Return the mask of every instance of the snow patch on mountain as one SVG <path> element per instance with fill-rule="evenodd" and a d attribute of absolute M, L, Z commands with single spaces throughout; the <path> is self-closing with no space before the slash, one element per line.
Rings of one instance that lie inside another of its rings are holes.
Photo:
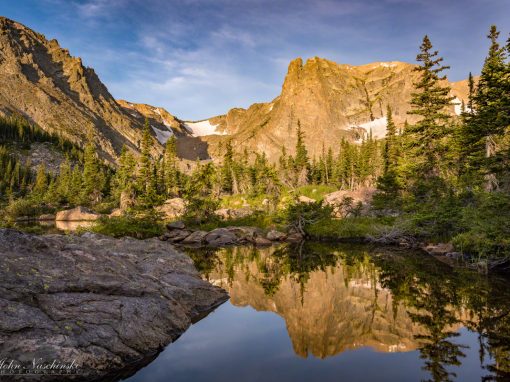
<path fill-rule="evenodd" d="M 381 117 L 369 122 L 361 124 L 358 126 L 365 129 L 367 133 L 367 136 L 372 130 L 372 134 L 373 138 L 380 139 L 385 137 L 386 135 L 387 125 L 387 121 L 386 117 Z"/>
<path fill-rule="evenodd" d="M 167 131 L 159 129 L 152 125 L 151 126 L 151 127 L 156 135 L 157 140 L 162 144 L 165 144 L 172 135 L 174 135 L 173 131 L 172 131 L 169 127 L 170 131 Z"/>
<path fill-rule="evenodd" d="M 461 115 L 462 111 L 462 101 L 457 97 L 456 96 L 452 103 L 454 106 L 454 110 L 456 115 Z"/>
<path fill-rule="evenodd" d="M 216 131 L 217 125 L 212 125 L 208 119 L 203 121 L 195 122 L 186 122 L 185 127 L 195 136 L 218 135 L 225 135 L 225 133 L 220 132 Z"/>

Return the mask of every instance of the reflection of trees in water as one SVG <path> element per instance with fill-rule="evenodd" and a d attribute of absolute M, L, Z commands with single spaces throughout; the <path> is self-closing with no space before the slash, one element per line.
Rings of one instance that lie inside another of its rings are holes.
<path fill-rule="evenodd" d="M 189 253 L 198 268 L 206 277 L 214 270 L 226 276 L 230 286 L 241 269 L 246 279 L 252 278 L 261 286 L 267 296 L 274 296 L 278 291 L 283 279 L 288 278 L 299 285 L 302 299 L 310 276 L 313 272 L 335 271 L 337 263 L 341 261 L 346 287 L 353 280 L 370 280 L 371 285 L 379 284 L 392 292 L 395 316 L 398 304 L 403 303 L 413 323 L 422 328 L 415 338 L 420 344 L 420 354 L 431 381 L 450 381 L 456 377 L 453 367 L 460 366 L 464 357 L 464 346 L 454 341 L 459 335 L 456 330 L 462 325 L 479 334 L 480 363 L 487 371 L 486 381 L 510 380 L 510 293 L 508 280 L 501 280 L 495 277 L 489 278 L 467 270 L 455 270 L 437 260 L 425 256 L 407 253 L 400 254 L 381 251 L 371 251 L 370 256 L 365 247 L 331 246 L 325 244 L 303 243 L 299 245 L 284 245 L 265 249 L 245 248 L 232 248 L 217 250 L 194 251 Z M 372 308 L 372 318 L 376 315 L 379 288 L 375 287 Z M 259 274 L 250 274 L 249 264 L 256 264 Z"/>
<path fill-rule="evenodd" d="M 430 373 L 431 381 L 449 381 L 457 375 L 449 369 L 453 366 L 460 366 L 464 355 L 462 349 L 466 347 L 452 340 L 460 335 L 452 328 L 462 325 L 479 334 L 480 363 L 490 374 L 483 380 L 508 380 L 509 366 L 510 321 L 509 312 L 510 306 L 508 280 L 500 280 L 495 277 L 489 278 L 467 270 L 456 270 L 438 261 L 420 256 L 380 258 L 377 263 L 381 268 L 381 283 L 391 290 L 395 299 L 403 301 L 413 321 L 426 329 L 425 334 L 415 336 L 423 343 L 420 348 L 421 357 L 425 362 L 424 369 Z M 495 364 L 485 364 L 486 359 L 495 359 Z"/>

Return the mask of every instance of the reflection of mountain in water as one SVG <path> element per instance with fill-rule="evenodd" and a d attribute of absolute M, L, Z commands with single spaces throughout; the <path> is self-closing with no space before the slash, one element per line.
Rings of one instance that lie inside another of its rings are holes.
<path fill-rule="evenodd" d="M 295 352 L 304 358 L 309 354 L 323 358 L 351 349 L 367 347 L 384 352 L 402 352 L 418 349 L 425 369 L 435 382 L 451 381 L 455 376 L 455 368 L 463 364 L 465 346 L 455 341 L 461 325 L 478 334 L 480 366 L 488 371 L 483 380 L 510 380 L 510 291 L 508 279 L 493 275 L 489 278 L 462 268 L 456 269 L 425 255 L 374 248 L 369 255 L 366 247 L 338 246 L 332 247 L 322 244 L 307 243 L 303 246 L 264 249 L 234 248 L 208 252 L 190 251 L 190 255 L 203 275 L 216 285 L 220 285 L 230 292 L 232 305 L 251 306 L 257 310 L 274 312 L 284 318 Z"/>
<path fill-rule="evenodd" d="M 391 293 L 379 285 L 377 271 L 374 265 L 368 262 L 364 262 L 354 267 L 347 266 L 341 261 L 324 269 L 310 272 L 304 286 L 291 273 L 282 277 L 278 288 L 272 296 L 267 294 L 263 287 L 266 278 L 265 265 L 272 262 L 270 250 L 266 250 L 257 257 L 240 265 L 234 266 L 230 284 L 224 268 L 217 269 L 209 275 L 210 281 L 227 289 L 231 297 L 232 304 L 239 306 L 250 306 L 260 311 L 272 311 L 284 318 L 295 352 L 299 355 L 305 357 L 310 353 L 317 357 L 324 358 L 351 349 L 368 346 L 378 351 L 389 352 L 415 350 L 418 345 L 413 338 L 418 330 L 401 304 L 394 303 Z M 221 263 L 228 264 L 228 260 Z"/>

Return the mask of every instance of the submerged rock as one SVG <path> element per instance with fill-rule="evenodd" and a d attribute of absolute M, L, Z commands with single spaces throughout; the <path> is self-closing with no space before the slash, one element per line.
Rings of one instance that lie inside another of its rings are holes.
<path fill-rule="evenodd" d="M 254 243 L 257 246 L 271 246 L 273 242 L 265 238 L 260 236 L 261 237 L 256 237 Z"/>
<path fill-rule="evenodd" d="M 297 243 L 303 241 L 304 239 L 303 235 L 299 233 L 295 232 L 294 233 L 290 233 L 286 238 L 286 241 L 292 243 Z"/>
<path fill-rule="evenodd" d="M 129 238 L 115 239 L 96 234 L 35 236 L 4 228 L 0 233 L 0 359 L 11 359 L 23 362 L 41 358 L 47 361 L 74 362 L 79 379 L 92 380 L 98 378 L 126 376 L 147 363 L 165 346 L 178 338 L 192 323 L 205 315 L 228 298 L 225 291 L 202 280 L 189 257 L 177 251 L 170 244 L 157 239 L 139 240 Z M 73 376 L 47 376 L 37 380 L 72 380 Z"/>
<path fill-rule="evenodd" d="M 423 249 L 423 250 L 432 255 L 444 255 L 446 254 L 454 251 L 454 246 L 450 243 L 439 243 L 437 244 L 429 244 L 421 248 Z"/>

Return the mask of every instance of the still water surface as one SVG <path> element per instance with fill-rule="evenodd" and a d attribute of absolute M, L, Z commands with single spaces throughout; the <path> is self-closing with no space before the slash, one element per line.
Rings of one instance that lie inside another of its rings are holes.
<path fill-rule="evenodd" d="M 129 378 L 129 382 L 156 381 L 324 381 L 463 381 L 510 380 L 510 280 L 498 277 L 486 277 L 464 269 L 455 269 L 429 256 L 416 253 L 351 246 L 332 246 L 308 243 L 304 245 L 264 249 L 236 248 L 213 250 L 193 250 L 188 252 L 205 279 L 228 290 L 231 298 L 207 317 L 195 324 L 174 343 L 169 346 L 150 364 Z"/>

